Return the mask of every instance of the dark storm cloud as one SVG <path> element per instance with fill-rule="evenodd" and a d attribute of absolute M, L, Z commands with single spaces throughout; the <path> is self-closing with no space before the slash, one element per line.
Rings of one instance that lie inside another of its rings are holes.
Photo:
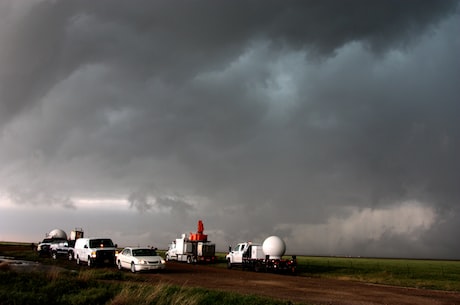
<path fill-rule="evenodd" d="M 443 234 L 458 227 L 451 215 L 458 215 L 459 190 L 456 183 L 460 179 L 458 105 L 460 73 L 458 27 L 458 1 L 48 1 L 24 2 L 8 1 L 0 3 L 0 73 L 1 183 L 12 202 L 36 204 L 63 202 L 69 206 L 79 206 L 75 197 L 123 198 L 131 208 L 155 219 L 166 230 L 188 231 L 198 218 L 205 218 L 206 228 L 215 228 L 213 240 L 226 244 L 241 238 L 251 239 L 274 233 L 282 235 L 300 252 L 304 237 L 320 252 L 360 249 L 372 256 L 384 247 L 391 256 L 406 241 L 405 255 L 428 250 L 434 244 L 441 250 L 435 255 L 448 256 L 459 247 Z M 367 221 L 375 225 L 374 236 L 365 236 Z M 416 219 L 398 218 L 412 213 Z M 327 242 L 340 246 L 327 248 Z"/>
<path fill-rule="evenodd" d="M 320 53 L 330 54 L 339 47 L 351 41 L 364 41 L 374 50 L 380 51 L 407 45 L 447 14 L 454 12 L 458 1 L 382 1 L 378 2 L 358 1 L 337 2 L 333 1 L 201 1 L 195 2 L 139 1 L 135 4 L 122 1 L 44 1 L 15 4 L 3 2 L 3 22 L 2 37 L 10 43 L 3 45 L 0 55 L 2 70 L 0 77 L 1 88 L 0 93 L 2 122 L 42 96 L 58 81 L 66 77 L 81 65 L 101 62 L 122 67 L 127 76 L 147 78 L 156 76 L 170 80 L 193 76 L 199 71 L 223 67 L 240 55 L 253 39 L 266 39 L 275 45 L 282 43 L 299 48 L 307 48 Z M 25 6 L 22 14 L 15 14 L 15 6 Z"/>

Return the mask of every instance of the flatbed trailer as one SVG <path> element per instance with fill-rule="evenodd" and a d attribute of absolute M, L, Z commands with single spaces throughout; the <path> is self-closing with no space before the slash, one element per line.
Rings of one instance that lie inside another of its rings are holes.
<path fill-rule="evenodd" d="M 265 272 L 263 271 L 272 272 L 286 272 L 295 273 L 297 265 L 296 257 L 294 256 L 290 259 L 271 259 L 267 256 L 266 258 L 261 259 L 247 258 L 243 258 L 242 263 L 242 268 L 245 269 L 252 270 L 258 272 Z"/>
<path fill-rule="evenodd" d="M 244 269 L 251 270 L 258 272 L 260 271 L 275 272 L 283 272 L 296 273 L 297 262 L 295 254 L 291 259 L 283 259 L 282 254 L 278 255 L 272 255 L 265 253 L 262 245 L 257 243 L 249 242 L 238 243 L 234 250 L 230 249 L 226 257 L 227 263 L 227 268 L 240 267 Z M 284 252 L 284 248 L 282 251 L 277 252 Z M 274 239 L 277 241 L 280 239 Z"/>

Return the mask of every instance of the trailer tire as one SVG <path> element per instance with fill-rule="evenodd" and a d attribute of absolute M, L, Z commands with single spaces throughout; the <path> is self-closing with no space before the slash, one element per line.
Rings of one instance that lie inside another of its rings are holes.
<path fill-rule="evenodd" d="M 260 262 L 256 262 L 254 266 L 254 271 L 256 272 L 260 272 L 262 270 Z"/>
<path fill-rule="evenodd" d="M 232 269 L 232 264 L 230 259 L 227 259 L 227 269 Z"/>

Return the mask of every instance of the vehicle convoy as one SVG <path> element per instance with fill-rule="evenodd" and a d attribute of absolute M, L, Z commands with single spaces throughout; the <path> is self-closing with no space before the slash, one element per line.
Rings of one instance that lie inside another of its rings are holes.
<path fill-rule="evenodd" d="M 78 265 L 85 263 L 90 267 L 101 264 L 110 265 L 114 266 L 116 261 L 115 258 L 116 249 L 117 245 L 114 245 L 110 238 L 80 238 L 76 240 L 74 250 L 74 256 Z"/>
<path fill-rule="evenodd" d="M 150 248 L 134 247 L 126 247 L 118 254 L 116 260 L 118 269 L 121 270 L 124 268 L 129 269 L 134 273 L 139 271 L 143 271 L 158 270 L 165 269 L 165 261 L 162 257 L 157 254 L 156 250 Z"/>
<path fill-rule="evenodd" d="M 234 249 L 229 248 L 229 252 L 226 256 L 227 266 L 230 269 L 235 266 L 239 266 L 245 269 L 257 271 L 271 271 L 275 272 L 279 271 L 296 273 L 295 272 L 297 264 L 296 256 L 292 256 L 292 259 L 283 259 L 282 256 L 284 255 L 286 248 L 284 241 L 279 236 L 271 236 L 266 238 L 263 244 L 250 242 L 251 241 L 238 243 Z"/>
<path fill-rule="evenodd" d="M 170 244 L 166 253 L 165 252 L 165 257 L 166 261 L 181 261 L 189 263 L 204 262 L 215 262 L 216 258 L 215 253 L 215 244 L 207 240 L 207 235 L 203 234 L 204 228 L 203 223 L 200 219 L 198 222 L 198 228 L 196 233 L 190 233 L 188 238 L 186 234 L 182 234 L 182 237 L 177 239 Z"/>

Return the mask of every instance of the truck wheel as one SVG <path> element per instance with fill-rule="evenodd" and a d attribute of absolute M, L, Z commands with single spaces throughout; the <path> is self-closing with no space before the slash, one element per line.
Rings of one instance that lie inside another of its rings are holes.
<path fill-rule="evenodd" d="M 117 266 L 119 270 L 123 270 L 122 269 L 121 261 L 118 261 Z"/>
<path fill-rule="evenodd" d="M 187 259 L 187 263 L 190 264 L 192 263 L 192 259 L 191 256 L 188 256 Z"/>
<path fill-rule="evenodd" d="M 135 273 L 136 272 L 135 265 L 132 261 L 131 265 L 131 269 L 130 267 L 132 273 Z"/>
<path fill-rule="evenodd" d="M 76 263 L 78 265 L 80 265 L 81 261 L 80 263 L 80 259 L 78 255 L 77 254 Z"/>
<path fill-rule="evenodd" d="M 260 264 L 258 263 L 256 263 L 254 267 L 254 271 L 257 272 L 261 271 L 260 270 Z"/>
<path fill-rule="evenodd" d="M 93 264 L 90 257 L 88 257 L 87 265 L 90 269 L 93 265 Z"/>
<path fill-rule="evenodd" d="M 73 260 L 73 254 L 74 253 L 70 252 L 68 254 L 68 260 L 71 261 Z"/>
<path fill-rule="evenodd" d="M 169 256 L 170 255 L 166 254 L 165 259 L 165 261 L 169 261 Z"/>
<path fill-rule="evenodd" d="M 230 259 L 228 259 L 227 262 L 227 267 L 228 269 L 232 269 L 232 264 Z"/>

